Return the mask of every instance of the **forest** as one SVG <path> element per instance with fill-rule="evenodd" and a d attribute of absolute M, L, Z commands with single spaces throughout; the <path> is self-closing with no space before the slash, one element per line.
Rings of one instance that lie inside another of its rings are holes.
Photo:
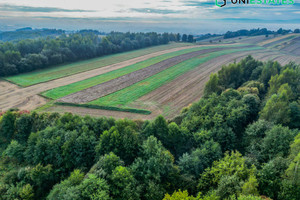
<path fill-rule="evenodd" d="M 83 117 L 66 113 L 62 115 L 55 113 L 42 113 L 14 110 L 0 113 L 0 148 L 2 153 L 0 163 L 0 200 L 30 200 L 34 199 L 61 200 L 113 200 L 138 200 L 219 200 L 223 199 L 234 200 L 295 200 L 300 199 L 300 165 L 300 67 L 293 63 L 283 66 L 276 62 L 260 62 L 249 56 L 239 62 L 223 66 L 221 70 L 211 76 L 205 87 L 204 94 L 200 100 L 183 109 L 179 116 L 167 121 L 162 115 L 151 121 L 105 118 Z M 112 33 L 105 41 L 111 41 L 114 51 L 117 46 Z M 72 37 L 83 37 L 77 34 Z"/>
<path fill-rule="evenodd" d="M 45 38 L 41 37 L 36 39 L 27 39 L 9 42 L 0 42 L 0 77 L 18 74 L 61 64 L 73 62 L 102 56 L 148 47 L 157 45 L 166 44 L 170 41 L 179 42 L 177 41 L 190 42 L 194 42 L 193 35 L 180 34 L 166 33 L 160 34 L 155 32 L 143 33 L 130 33 L 112 32 L 104 36 L 100 36 L 98 31 L 86 30 L 82 30 L 75 33 L 66 34 L 62 32 L 60 36 L 54 37 L 49 37 Z M 21 34 L 23 33 L 16 32 L 16 34 Z"/>

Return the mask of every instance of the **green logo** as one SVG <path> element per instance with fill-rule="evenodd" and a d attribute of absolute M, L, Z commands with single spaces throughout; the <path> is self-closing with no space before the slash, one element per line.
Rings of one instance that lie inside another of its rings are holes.
<path fill-rule="evenodd" d="M 219 4 L 218 0 L 215 0 L 215 4 L 219 7 L 222 7 L 226 5 L 226 0 L 223 0 L 223 4 Z"/>

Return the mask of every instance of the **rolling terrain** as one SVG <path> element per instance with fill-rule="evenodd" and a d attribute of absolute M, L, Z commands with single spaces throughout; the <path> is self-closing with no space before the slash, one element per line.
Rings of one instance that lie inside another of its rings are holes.
<path fill-rule="evenodd" d="M 300 64 L 300 34 L 289 34 L 281 36 L 261 36 L 234 38 L 209 42 L 205 41 L 196 44 L 176 43 L 148 48 L 74 63 L 10 77 L 0 81 L 0 110 L 7 110 L 11 108 L 16 108 L 30 110 L 57 112 L 71 112 L 82 115 L 103 116 L 110 116 L 118 118 L 128 118 L 151 119 L 160 114 L 168 118 L 174 117 L 182 108 L 199 99 L 202 95 L 205 83 L 212 72 L 216 72 L 224 65 L 241 59 L 249 55 L 262 61 L 275 60 L 284 65 L 292 61 Z"/>

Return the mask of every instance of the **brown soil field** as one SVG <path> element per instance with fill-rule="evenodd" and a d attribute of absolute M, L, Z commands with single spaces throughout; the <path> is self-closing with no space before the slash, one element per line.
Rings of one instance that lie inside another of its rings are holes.
<path fill-rule="evenodd" d="M 13 91 L 19 88 L 17 85 L 15 85 L 3 80 L 0 80 L 0 95 L 4 95 Z"/>
<path fill-rule="evenodd" d="M 142 69 L 133 72 L 117 78 L 95 86 L 80 91 L 69 95 L 59 99 L 60 102 L 75 103 L 85 103 L 99 98 L 115 92 L 119 90 L 123 89 L 131 85 L 141 81 L 168 68 L 173 66 L 179 63 L 197 56 L 207 53 L 223 50 L 225 48 L 215 48 L 211 49 L 207 49 L 194 52 L 188 53 L 167 59 L 158 63 L 154 64 Z"/>
<path fill-rule="evenodd" d="M 182 108 L 187 106 L 191 103 L 199 100 L 202 95 L 204 88 L 205 84 L 208 80 L 210 74 L 216 72 L 220 69 L 222 65 L 225 65 L 236 60 L 237 62 L 251 53 L 254 58 L 266 61 L 269 60 L 277 60 L 281 64 L 287 64 L 291 60 L 296 58 L 272 52 L 254 51 L 252 52 L 242 52 L 237 54 L 225 55 L 219 57 L 211 60 L 201 65 L 197 68 L 177 78 L 171 82 L 146 95 L 142 97 L 138 100 L 129 106 L 134 107 L 146 109 L 150 109 L 148 105 L 156 105 L 156 108 L 163 112 L 167 118 L 171 118 L 178 114 Z M 269 58 L 273 56 L 273 59 Z"/>
<path fill-rule="evenodd" d="M 65 77 L 47 82 L 34 85 L 25 88 L 21 88 L 16 86 L 15 85 L 5 81 L 2 81 L 6 84 L 2 87 L 9 88 L 2 91 L 6 92 L 0 92 L 0 110 L 7 110 L 11 108 L 15 108 L 19 105 L 26 103 L 31 105 L 31 110 L 41 106 L 35 102 L 28 101 L 28 99 L 34 99 L 33 96 L 38 94 L 44 91 L 65 85 L 66 85 L 86 79 L 118 69 L 146 60 L 153 57 L 185 49 L 194 48 L 199 45 L 194 46 L 190 46 L 175 48 L 157 52 L 125 61 L 116 64 L 110 65 L 96 69 L 77 74 L 71 76 Z M 45 98 L 40 98 L 43 99 L 45 102 Z"/>
<path fill-rule="evenodd" d="M 14 98 L 13 104 L 14 104 L 11 108 L 18 108 L 21 110 L 32 110 L 47 103 L 47 101 L 45 98 L 41 97 L 38 95 L 30 95 L 30 96 L 23 98 Z M 12 93 L 14 94 L 16 91 L 20 91 L 23 89 L 13 84 L 6 81 L 0 80 L 0 97 L 8 95 Z M 0 100 L 0 108 L 6 106 L 6 101 Z"/>
<path fill-rule="evenodd" d="M 222 65 L 225 65 L 235 60 L 243 58 L 252 53 L 248 51 L 249 52 L 244 52 L 227 55 L 223 55 L 207 62 L 201 65 L 195 69 L 183 75 L 178 77 L 169 83 L 146 95 L 142 97 L 129 106 L 149 109 L 147 105 L 156 105 L 163 113 L 165 109 L 164 107 L 170 107 L 171 109 L 165 113 L 167 118 L 174 117 L 183 107 L 187 106 L 191 103 L 199 100 L 202 95 L 204 88 L 205 84 L 208 80 L 211 73 L 216 72 L 220 69 Z"/>
<path fill-rule="evenodd" d="M 271 47 L 277 49 L 278 49 L 278 45 L 279 45 L 287 40 L 285 39 L 287 38 L 282 38 L 280 39 L 275 41 L 264 45 L 262 46 L 267 47 Z"/>
<path fill-rule="evenodd" d="M 224 39 L 224 38 L 219 36 L 217 37 L 210 38 L 198 41 L 199 44 L 220 44 L 218 45 L 225 43 L 225 44 L 234 43 L 242 43 L 257 44 L 264 41 L 268 40 L 273 37 L 271 36 L 270 35 L 267 39 L 264 34 L 260 36 L 253 36 L 249 37 L 245 36 L 230 38 Z M 212 43 L 209 42 L 212 41 Z"/>
<path fill-rule="evenodd" d="M 211 60 L 201 65 L 197 68 L 177 78 L 171 82 L 144 96 L 129 106 L 137 108 L 146 109 L 150 110 L 152 113 L 149 115 L 145 115 L 139 114 L 114 111 L 102 110 L 78 107 L 64 106 L 56 105 L 46 109 L 46 111 L 53 112 L 57 112 L 61 113 L 68 112 L 75 113 L 80 115 L 103 116 L 118 118 L 140 119 L 147 120 L 152 119 L 161 114 L 169 119 L 173 117 L 180 112 L 182 108 L 199 99 L 202 95 L 205 84 L 209 77 L 210 73 L 218 71 L 222 66 L 234 61 L 235 60 L 239 60 L 250 54 L 253 54 L 257 52 L 243 52 L 238 54 L 224 55 L 219 57 Z M 166 106 L 171 108 L 169 112 L 165 112 L 165 108 Z M 264 52 L 259 52 L 262 54 Z"/>
<path fill-rule="evenodd" d="M 300 59 L 297 53 L 300 53 L 299 43 L 292 42 L 284 47 L 279 51 L 269 50 L 271 49 L 252 51 L 254 52 L 243 52 L 220 56 L 205 63 L 193 70 L 179 77 L 167 84 L 140 98 L 129 106 L 137 108 L 148 109 L 152 111 L 152 115 L 145 115 L 132 113 L 84 108 L 64 106 L 53 106 L 45 109 L 45 111 L 56 112 L 70 112 L 81 115 L 102 116 L 120 118 L 143 119 L 154 119 L 157 115 L 162 114 L 168 118 L 171 118 L 178 114 L 182 108 L 197 100 L 201 97 L 206 82 L 209 78 L 210 73 L 218 71 L 222 65 L 227 64 L 234 61 L 238 61 L 250 54 L 255 58 L 263 61 L 272 60 L 276 60 L 282 64 L 287 64 L 290 60 L 300 64 Z M 6 110 L 17 107 L 22 110 L 32 110 L 47 103 L 47 100 L 37 95 L 44 91 L 83 80 L 89 78 L 134 64 L 156 56 L 184 49 L 198 47 L 196 46 L 189 46 L 187 47 L 181 47 L 158 52 L 121 62 L 117 64 L 111 65 L 51 81 L 23 88 L 17 86 L 9 82 L 0 80 L 0 110 Z M 257 43 L 263 41 L 259 44 L 267 44 L 282 39 L 282 37 L 273 38 L 265 41 L 263 37 L 241 38 L 242 43 Z M 168 64 L 147 71 L 133 76 L 147 76 L 143 74 L 154 73 L 152 71 L 165 69 L 163 67 L 167 68 Z M 117 88 L 116 82 L 111 82 L 110 87 L 106 86 L 109 90 Z M 129 77 L 119 81 L 128 84 Z M 221 43 L 217 43 L 204 46 L 210 46 L 225 45 Z M 292 34 L 282 36 L 287 37 Z M 235 42 L 237 45 L 238 38 Z M 178 61 L 174 62 L 172 65 Z"/>
<path fill-rule="evenodd" d="M 277 41 L 284 39 L 293 35 L 296 35 L 294 34 L 288 34 L 286 35 L 280 36 L 270 39 L 267 40 L 259 43 L 258 45 L 262 46 L 266 46 Z"/>
<path fill-rule="evenodd" d="M 285 45 L 282 49 L 281 47 L 281 51 L 285 51 L 290 53 L 294 55 L 300 56 L 300 37 L 298 37 L 290 41 L 289 45 Z"/>
<path fill-rule="evenodd" d="M 46 109 L 46 111 L 63 113 L 65 112 L 69 112 L 81 115 L 102 116 L 118 118 L 140 119 L 145 120 L 153 119 L 160 114 L 164 115 L 167 119 L 171 119 L 179 113 L 183 107 L 187 106 L 193 102 L 198 101 L 202 96 L 205 84 L 209 77 L 210 73 L 218 71 L 222 65 L 225 65 L 235 61 L 237 62 L 248 55 L 252 55 L 254 58 L 266 61 L 278 58 L 280 63 L 286 62 L 279 58 L 287 55 L 281 55 L 278 51 L 260 50 L 258 51 L 244 52 L 221 56 L 211 60 L 201 65 L 195 69 L 183 75 L 178 77 L 169 83 L 142 97 L 128 106 L 136 108 L 147 109 L 153 112 L 152 114 L 146 115 L 131 113 L 95 109 L 64 106 L 60 106 L 56 105 Z"/>
<path fill-rule="evenodd" d="M 265 37 L 265 35 L 261 35 L 259 36 L 254 36 L 248 37 L 244 37 L 239 40 L 239 39 L 236 39 L 237 43 L 239 41 L 239 42 L 252 44 L 258 44 L 258 43 L 266 41 L 270 39 L 271 36 L 272 38 L 272 35 L 268 37 Z"/>

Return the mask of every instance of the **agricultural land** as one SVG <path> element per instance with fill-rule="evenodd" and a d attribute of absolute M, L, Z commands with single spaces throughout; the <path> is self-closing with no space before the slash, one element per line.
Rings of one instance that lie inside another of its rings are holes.
<path fill-rule="evenodd" d="M 212 40 L 208 39 L 194 44 L 188 43 L 173 43 L 152 47 L 76 62 L 3 78 L 0 82 L 0 111 L 15 108 L 30 110 L 53 112 L 70 112 L 81 115 L 104 116 L 119 118 L 152 119 L 160 114 L 169 119 L 177 115 L 182 109 L 202 97 L 204 87 L 211 73 L 216 72 L 225 64 L 236 62 L 249 55 L 261 61 L 278 61 L 282 66 L 290 62 L 300 63 L 300 34 L 288 34 L 280 36 L 264 36 L 240 37 L 224 39 L 218 38 Z"/>

